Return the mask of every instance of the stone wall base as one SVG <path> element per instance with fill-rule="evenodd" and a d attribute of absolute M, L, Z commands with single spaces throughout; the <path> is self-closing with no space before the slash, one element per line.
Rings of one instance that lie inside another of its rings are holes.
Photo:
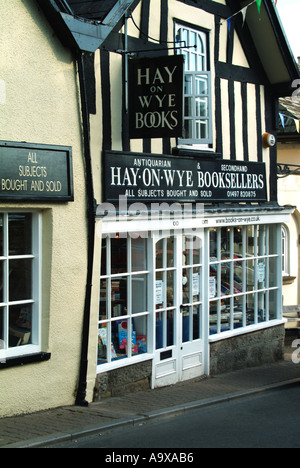
<path fill-rule="evenodd" d="M 283 324 L 278 326 L 269 328 L 247 334 L 240 335 L 216 342 L 210 343 L 210 374 L 215 375 L 249 367 L 253 367 L 282 360 L 284 356 L 284 349 L 285 329 Z M 104 398 L 123 395 L 149 389 L 151 385 L 152 364 L 152 360 L 113 370 L 97 375 L 94 393 L 94 401 L 99 401 Z"/>
<path fill-rule="evenodd" d="M 215 375 L 245 368 L 258 366 L 264 364 L 277 362 L 283 359 L 284 355 L 284 347 L 285 329 L 283 324 L 278 326 L 269 328 L 247 334 L 241 335 L 216 342 L 210 343 L 210 374 Z"/>
<path fill-rule="evenodd" d="M 97 375 L 94 393 L 94 402 L 99 401 L 104 398 L 115 396 L 121 396 L 127 393 L 132 393 L 150 388 L 152 369 L 152 360 L 114 370 Z"/>

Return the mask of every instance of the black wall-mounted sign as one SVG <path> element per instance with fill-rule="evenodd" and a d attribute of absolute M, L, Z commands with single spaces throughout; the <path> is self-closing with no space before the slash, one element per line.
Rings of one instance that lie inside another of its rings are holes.
<path fill-rule="evenodd" d="M 34 144 L 7 142 L 0 141 L 0 200 L 15 201 L 15 200 L 32 201 L 74 201 L 73 186 L 72 153 L 71 147 L 53 146 Z"/>
<path fill-rule="evenodd" d="M 155 58 L 139 59 L 132 59 L 129 63 L 129 105 L 130 127 L 130 138 L 134 139 L 149 138 L 178 137 L 182 137 L 183 129 L 183 73 L 184 59 L 182 55 L 174 55 Z"/>
<path fill-rule="evenodd" d="M 132 153 L 106 152 L 104 156 L 104 199 L 108 202 L 118 202 L 120 196 L 126 196 L 129 202 L 196 202 L 262 202 L 267 201 L 267 194 L 266 171 L 264 163 L 252 163 L 239 161 L 221 160 L 202 161 L 192 158 Z"/>

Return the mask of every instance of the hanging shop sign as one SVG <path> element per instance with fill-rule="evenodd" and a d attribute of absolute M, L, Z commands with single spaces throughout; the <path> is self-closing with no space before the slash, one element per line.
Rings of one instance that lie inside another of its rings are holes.
<path fill-rule="evenodd" d="M 1 141 L 0 144 L 0 200 L 12 201 L 17 200 L 27 201 L 31 200 L 40 201 L 74 201 L 73 186 L 72 151 L 70 147 L 53 146 L 33 144 L 6 142 Z"/>
<path fill-rule="evenodd" d="M 156 58 L 138 59 L 132 59 L 129 63 L 129 105 L 130 127 L 130 138 L 135 139 L 147 138 L 182 137 L 183 129 L 183 75 L 184 59 L 182 55 L 175 55 Z"/>
<path fill-rule="evenodd" d="M 117 202 L 120 196 L 124 196 L 133 202 L 152 202 L 163 201 L 172 202 L 176 201 L 183 202 L 262 202 L 267 201 L 266 169 L 264 163 L 255 163 L 225 160 L 219 161 L 214 160 L 208 161 L 170 156 L 132 153 L 125 153 L 109 151 L 104 154 L 104 200 L 110 202 Z"/>

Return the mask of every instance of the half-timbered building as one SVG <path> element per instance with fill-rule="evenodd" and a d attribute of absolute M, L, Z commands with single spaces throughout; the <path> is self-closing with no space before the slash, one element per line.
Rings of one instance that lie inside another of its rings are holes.
<path fill-rule="evenodd" d="M 97 202 L 96 229 L 97 237 L 101 237 L 99 305 L 89 339 L 97 332 L 98 352 L 96 373 L 99 393 L 112 393 L 136 382 L 149 382 L 152 387 L 175 383 L 182 380 L 281 358 L 284 328 L 282 318 L 281 223 L 287 220 L 290 212 L 277 204 L 276 146 L 277 106 L 278 97 L 291 94 L 293 81 L 298 77 L 298 69 L 291 53 L 275 7 L 271 0 L 256 2 L 193 0 L 153 0 L 113 2 L 71 0 L 59 6 L 62 23 L 58 31 L 65 43 L 83 50 L 86 85 L 86 104 L 88 108 L 94 195 Z"/>
<path fill-rule="evenodd" d="M 189 379 L 281 359 L 284 333 L 282 313 L 282 223 L 288 222 L 292 209 L 279 206 L 277 198 L 277 136 L 278 97 L 292 95 L 292 86 L 299 74 L 273 1 L 201 0 L 26 0 L 31 9 L 36 7 L 65 51 L 72 51 L 82 136 L 86 214 L 73 219 L 86 232 L 87 250 L 77 252 L 78 259 L 82 257 L 82 273 L 86 280 L 84 307 L 80 301 L 67 308 L 67 314 L 82 314 L 80 354 L 73 357 L 77 368 L 76 404 L 83 404 L 90 400 L 136 388 L 165 386 Z M 70 57 L 56 52 L 58 67 Z M 46 351 L 55 355 L 51 333 Z M 41 327 L 47 328 L 47 321 L 41 319 Z M 71 325 L 69 341 L 75 332 Z M 80 190 L 73 193 L 76 202 Z M 70 232 L 76 238 L 77 229 Z M 52 82 L 49 74 L 44 80 Z"/>

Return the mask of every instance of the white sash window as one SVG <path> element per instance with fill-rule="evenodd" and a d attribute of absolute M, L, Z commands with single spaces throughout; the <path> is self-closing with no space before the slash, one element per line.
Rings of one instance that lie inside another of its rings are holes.
<path fill-rule="evenodd" d="M 175 31 L 176 45 L 181 48 L 179 53 L 183 54 L 185 58 L 185 63 L 184 68 L 185 72 L 184 77 L 184 137 L 177 142 L 181 145 L 191 145 L 208 144 L 212 143 L 212 117 L 211 94 L 211 73 L 209 69 L 208 44 L 208 38 L 207 33 L 177 24 L 175 24 Z"/>
<path fill-rule="evenodd" d="M 41 351 L 40 338 L 40 314 L 41 266 L 40 262 L 41 254 L 41 215 L 37 213 L 25 212 L 5 212 L 0 214 L 0 359 L 3 363 L 8 358 L 23 356 Z"/>

